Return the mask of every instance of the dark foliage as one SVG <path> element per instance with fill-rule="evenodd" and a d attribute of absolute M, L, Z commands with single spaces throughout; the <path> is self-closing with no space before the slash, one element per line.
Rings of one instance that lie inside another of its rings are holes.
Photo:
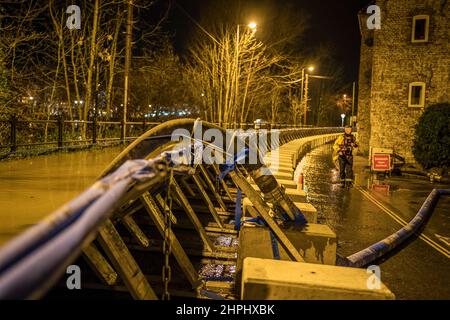
<path fill-rule="evenodd" d="M 442 103 L 428 107 L 420 118 L 416 128 L 413 150 L 413 153 L 416 159 L 424 168 L 439 167 L 450 167 L 450 103 Z"/>

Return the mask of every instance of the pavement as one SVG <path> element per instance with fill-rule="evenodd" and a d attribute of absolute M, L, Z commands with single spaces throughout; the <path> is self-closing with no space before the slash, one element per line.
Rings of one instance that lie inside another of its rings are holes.
<path fill-rule="evenodd" d="M 432 184 L 425 180 L 407 177 L 392 177 L 382 180 L 374 178 L 367 169 L 368 163 L 366 158 L 355 156 L 355 187 L 348 189 L 341 188 L 337 171 L 331 157 L 331 145 L 325 145 L 314 150 L 305 157 L 299 165 L 303 168 L 305 190 L 308 194 L 308 201 L 318 209 L 318 222 L 327 224 L 338 234 L 338 255 L 349 256 L 383 239 L 403 227 L 402 221 L 407 223 L 414 217 L 431 191 L 435 188 L 450 189 L 449 185 Z M 411 240 L 407 245 L 393 253 L 383 261 L 377 261 L 381 270 L 381 279 L 394 293 L 397 299 L 450 299 L 450 197 L 442 197 L 421 235 Z"/>

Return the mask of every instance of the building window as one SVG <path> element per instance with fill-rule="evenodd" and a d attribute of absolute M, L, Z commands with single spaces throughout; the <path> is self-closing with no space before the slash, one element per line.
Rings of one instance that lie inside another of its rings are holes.
<path fill-rule="evenodd" d="M 412 37 L 412 42 L 415 43 L 423 43 L 428 42 L 429 36 L 429 25 L 430 17 L 427 15 L 417 15 L 419 16 L 414 16 L 413 20 Z"/>
<path fill-rule="evenodd" d="M 414 82 L 409 84 L 409 99 L 408 106 L 411 107 L 424 107 L 425 105 L 425 90 L 426 86 L 425 83 L 421 82 Z"/>

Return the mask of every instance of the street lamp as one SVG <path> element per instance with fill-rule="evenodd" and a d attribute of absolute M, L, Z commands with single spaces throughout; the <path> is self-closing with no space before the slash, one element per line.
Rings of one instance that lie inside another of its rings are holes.
<path fill-rule="evenodd" d="M 247 25 L 237 24 L 236 45 L 236 55 L 235 59 L 236 69 L 236 77 L 235 81 L 236 93 L 236 101 L 239 93 L 239 69 L 240 41 L 240 29 L 241 25 L 246 27 L 250 29 L 253 33 L 255 33 L 257 28 L 257 24 L 255 22 L 251 22 Z M 235 111 L 234 116 L 234 123 L 235 129 L 237 126 L 237 115 Z"/>
<path fill-rule="evenodd" d="M 254 22 L 250 22 L 248 25 L 249 29 L 253 30 L 251 31 L 256 31 L 257 28 L 257 24 Z"/>
<path fill-rule="evenodd" d="M 346 114 L 341 114 L 342 122 L 342 127 L 344 127 L 345 117 L 346 119 Z"/>
<path fill-rule="evenodd" d="M 308 76 L 310 76 L 306 73 L 306 68 L 303 68 L 302 70 L 301 91 L 301 95 L 300 93 L 301 99 L 301 105 L 303 105 L 303 111 L 304 113 L 303 122 L 305 126 L 307 123 L 307 115 L 308 85 Z M 313 72 L 316 68 L 313 66 L 309 66 L 307 69 L 309 72 Z M 306 85 L 305 83 L 306 80 Z"/>

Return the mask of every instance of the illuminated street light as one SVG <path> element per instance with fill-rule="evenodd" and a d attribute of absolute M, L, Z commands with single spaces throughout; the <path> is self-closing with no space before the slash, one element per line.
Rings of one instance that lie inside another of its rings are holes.
<path fill-rule="evenodd" d="M 252 31 L 256 31 L 257 27 L 257 24 L 254 22 L 252 22 L 248 24 L 248 26 Z"/>
<path fill-rule="evenodd" d="M 341 114 L 342 122 L 342 127 L 344 127 L 344 124 L 346 116 L 345 114 Z"/>
<path fill-rule="evenodd" d="M 236 61 L 235 66 L 236 64 L 236 74 L 240 73 L 239 72 L 238 67 L 239 69 L 239 65 L 240 45 L 241 47 L 240 40 L 240 27 L 246 25 L 237 24 L 236 43 L 236 53 L 235 57 Z M 250 22 L 246 27 L 250 29 L 253 33 L 253 34 L 256 33 L 257 25 L 255 22 Z M 236 86 L 236 96 L 238 96 L 238 86 Z M 236 128 L 237 124 L 235 121 L 235 126 Z M 202 97 L 204 96 L 202 93 Z"/>
<path fill-rule="evenodd" d="M 301 87 L 300 98 L 300 102 L 303 107 L 303 124 L 307 126 L 307 118 L 308 98 L 308 89 L 309 91 L 308 84 L 308 75 L 306 72 L 306 70 L 312 73 L 315 69 L 315 67 L 311 65 L 311 66 L 302 69 Z M 296 119 L 295 122 L 296 124 Z"/>

